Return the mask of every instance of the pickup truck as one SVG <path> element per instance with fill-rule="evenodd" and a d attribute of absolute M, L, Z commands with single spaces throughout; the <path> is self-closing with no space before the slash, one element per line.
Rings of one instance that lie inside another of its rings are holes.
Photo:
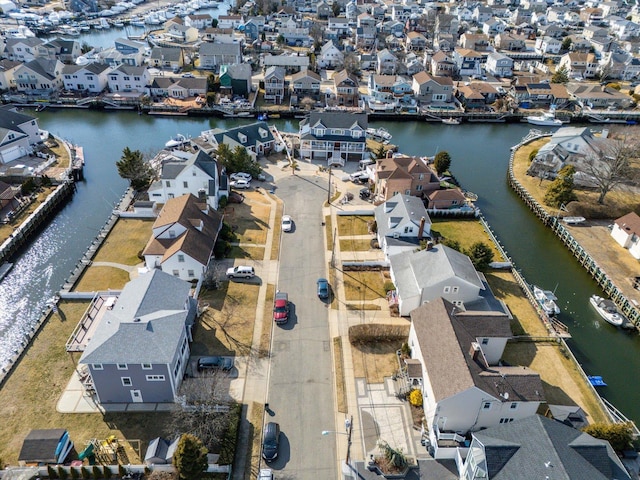
<path fill-rule="evenodd" d="M 276 292 L 274 301 L 273 318 L 276 324 L 283 324 L 287 322 L 289 314 L 289 309 L 288 294 L 283 292 Z"/>

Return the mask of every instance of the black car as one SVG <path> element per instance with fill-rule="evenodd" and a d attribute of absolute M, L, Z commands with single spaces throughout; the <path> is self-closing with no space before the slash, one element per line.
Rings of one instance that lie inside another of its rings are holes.
<path fill-rule="evenodd" d="M 371 192 L 369 188 L 364 188 L 360 190 L 359 195 L 360 199 L 367 200 L 370 198 L 371 194 Z"/>
<path fill-rule="evenodd" d="M 233 359 L 228 357 L 214 356 L 210 356 L 208 357 L 202 357 L 198 359 L 197 367 L 198 371 L 209 370 L 222 370 L 227 371 L 232 369 L 234 364 Z"/>
<path fill-rule="evenodd" d="M 274 422 L 270 422 L 266 424 L 264 431 L 262 447 L 262 457 L 268 462 L 275 460 L 278 456 L 280 433 L 280 428 L 278 423 Z"/>

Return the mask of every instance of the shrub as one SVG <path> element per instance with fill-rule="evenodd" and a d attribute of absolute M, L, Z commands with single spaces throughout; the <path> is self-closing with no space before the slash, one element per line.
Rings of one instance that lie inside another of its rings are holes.
<path fill-rule="evenodd" d="M 629 448 L 630 448 L 633 437 L 632 425 L 629 421 L 625 423 L 617 423 L 613 424 L 605 423 L 595 423 L 588 426 L 583 429 L 584 432 L 596 438 L 608 441 L 616 452 L 620 452 Z"/>
<path fill-rule="evenodd" d="M 80 476 L 78 471 L 76 468 L 72 467 L 70 467 L 69 471 L 71 479 L 73 480 L 77 480 L 79 477 Z"/>
<path fill-rule="evenodd" d="M 48 465 L 47 468 L 48 475 L 50 479 L 54 480 L 58 478 L 58 476 L 56 470 L 50 465 Z"/>
<path fill-rule="evenodd" d="M 362 324 L 349 327 L 349 339 L 352 344 L 375 342 L 401 342 L 406 341 L 408 334 L 408 327 L 403 325 L 394 325 L 374 324 Z"/>
<path fill-rule="evenodd" d="M 218 463 L 222 465 L 229 465 L 233 463 L 238 437 L 242 406 L 239 404 L 235 404 L 231 409 L 228 416 L 228 424 L 222 444 Z"/>
<path fill-rule="evenodd" d="M 68 477 L 69 476 L 67 471 L 66 470 L 63 466 L 58 466 L 57 472 L 60 480 L 66 480 Z"/>
<path fill-rule="evenodd" d="M 112 474 L 110 467 L 105 465 L 104 467 L 103 465 L 103 477 L 107 480 L 108 480 L 111 478 Z"/>
<path fill-rule="evenodd" d="M 411 353 L 411 348 L 410 348 L 408 343 L 406 342 L 404 342 L 401 347 L 401 354 L 407 357 L 410 357 Z"/>
<path fill-rule="evenodd" d="M 89 469 L 84 466 L 82 466 L 81 469 L 81 475 L 84 480 L 87 480 L 91 478 L 91 473 Z"/>
<path fill-rule="evenodd" d="M 409 402 L 414 406 L 419 407 L 423 405 L 423 397 L 421 391 L 418 389 L 413 389 L 409 395 Z"/>
<path fill-rule="evenodd" d="M 92 473 L 94 478 L 97 479 L 103 478 L 103 469 L 96 465 L 94 465 L 92 469 Z"/>
<path fill-rule="evenodd" d="M 621 87 L 621 86 L 619 83 L 615 82 L 611 82 L 606 85 L 606 87 L 620 91 Z"/>
<path fill-rule="evenodd" d="M 226 196 L 222 196 L 219 200 L 219 207 L 220 209 L 224 209 L 227 206 L 228 202 L 228 197 Z"/>
<path fill-rule="evenodd" d="M 528 158 L 529 162 L 532 162 L 533 160 L 537 155 L 539 151 L 539 149 L 535 149 L 531 151 Z"/>
<path fill-rule="evenodd" d="M 384 283 L 384 287 L 385 293 L 387 293 L 393 290 L 395 290 L 395 286 L 392 281 L 387 281 Z"/>

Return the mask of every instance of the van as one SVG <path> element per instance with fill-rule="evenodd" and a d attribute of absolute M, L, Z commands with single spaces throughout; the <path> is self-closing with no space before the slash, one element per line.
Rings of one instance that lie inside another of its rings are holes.
<path fill-rule="evenodd" d="M 352 182 L 365 181 L 369 180 L 369 176 L 367 172 L 363 171 L 352 173 L 349 177 Z"/>
<path fill-rule="evenodd" d="M 262 457 L 268 462 L 275 460 L 278 456 L 280 433 L 280 428 L 278 423 L 274 422 L 270 422 L 266 424 L 263 434 L 262 453 Z"/>
<path fill-rule="evenodd" d="M 359 163 L 359 169 L 363 171 L 365 170 L 367 166 L 374 164 L 376 162 L 372 159 L 367 159 L 363 160 L 360 160 Z"/>
<path fill-rule="evenodd" d="M 253 267 L 249 266 L 238 266 L 227 269 L 226 274 L 227 278 L 231 279 L 232 278 L 253 278 L 255 275 L 255 271 Z"/>

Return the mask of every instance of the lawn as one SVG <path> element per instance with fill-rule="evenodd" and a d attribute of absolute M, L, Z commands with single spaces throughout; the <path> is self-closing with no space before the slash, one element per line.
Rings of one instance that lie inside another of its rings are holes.
<path fill-rule="evenodd" d="M 374 271 L 344 271 L 343 276 L 345 295 L 345 301 L 356 301 L 360 300 L 364 301 L 387 297 L 384 288 L 384 283 L 389 280 L 388 272 Z"/>
<path fill-rule="evenodd" d="M 250 352 L 253 336 L 253 331 L 256 318 L 256 306 L 259 289 L 259 284 L 244 282 L 222 282 L 222 288 L 215 290 L 202 290 L 199 299 L 200 303 L 207 303 L 209 306 L 203 314 L 195 330 L 194 339 L 191 349 L 194 355 L 229 355 L 244 356 Z"/>
<path fill-rule="evenodd" d="M 445 239 L 459 242 L 460 246 L 465 250 L 475 243 L 479 241 L 483 242 L 488 245 L 493 249 L 495 259 L 499 258 L 499 252 L 478 220 L 472 219 L 453 219 L 451 220 L 438 218 L 434 218 L 432 221 L 431 231 L 433 236 L 436 232 Z"/>
<path fill-rule="evenodd" d="M 227 258 L 243 259 L 264 260 L 265 248 L 261 247 L 255 247 L 245 246 L 241 247 L 237 246 L 233 246 L 230 250 L 226 255 Z"/>
<path fill-rule="evenodd" d="M 374 220 L 374 216 L 370 215 L 337 215 L 337 222 L 338 236 L 342 237 L 343 236 L 368 235 L 370 234 L 368 224 Z"/>
<path fill-rule="evenodd" d="M 348 413 L 346 392 L 345 375 L 343 358 L 342 337 L 333 337 L 333 355 L 335 374 L 334 376 L 336 388 L 336 396 L 337 410 L 342 413 Z"/>
<path fill-rule="evenodd" d="M 352 345 L 352 354 L 354 373 L 354 378 L 366 378 L 367 383 L 382 383 L 385 377 L 390 377 L 397 372 L 399 367 L 396 352 L 400 347 L 400 343 L 387 341 L 389 342 L 371 342 L 364 344 L 360 344 Z"/>
<path fill-rule="evenodd" d="M 367 251 L 371 250 L 371 239 L 340 239 L 340 251 L 343 252 Z"/>
<path fill-rule="evenodd" d="M 56 411 L 56 405 L 70 378 L 79 356 L 72 357 L 66 353 L 64 345 L 89 304 L 88 302 L 70 302 L 64 301 L 59 304 L 59 313 L 50 318 L 10 375 L 0 390 L 0 416 L 3 420 L 0 432 L 0 457 L 4 463 L 16 465 L 22 442 L 31 429 L 67 428 L 78 452 L 85 446 L 85 442 L 92 438 L 104 439 L 111 434 L 122 440 L 142 440 L 143 455 L 148 440 L 164 434 L 166 414 L 147 413 L 107 414 L 61 414 Z M 138 464 L 138 458 L 131 446 L 125 443 L 130 462 Z"/>
<path fill-rule="evenodd" d="M 136 219 L 120 218 L 116 223 L 92 260 L 96 262 L 114 262 L 132 266 L 136 265 L 142 262 L 138 255 L 145 247 L 152 234 L 153 219 Z"/>
<path fill-rule="evenodd" d="M 98 266 L 91 266 L 85 270 L 76 284 L 73 289 L 74 291 L 89 292 L 105 291 L 109 289 L 116 290 L 121 290 L 130 279 L 130 275 L 128 271 L 116 267 Z"/>
<path fill-rule="evenodd" d="M 327 250 L 332 250 L 333 248 L 333 229 L 330 215 L 326 215 L 328 216 L 325 216 L 325 230 L 326 244 Z"/>
<path fill-rule="evenodd" d="M 270 205 L 266 203 L 264 198 L 260 198 L 263 193 L 253 192 L 248 192 L 244 194 L 246 198 L 245 203 L 228 205 L 225 209 L 225 221 L 231 225 L 237 236 L 240 243 L 248 243 L 256 245 L 264 245 L 266 241 L 267 232 L 269 228 L 268 221 L 269 221 Z"/>

